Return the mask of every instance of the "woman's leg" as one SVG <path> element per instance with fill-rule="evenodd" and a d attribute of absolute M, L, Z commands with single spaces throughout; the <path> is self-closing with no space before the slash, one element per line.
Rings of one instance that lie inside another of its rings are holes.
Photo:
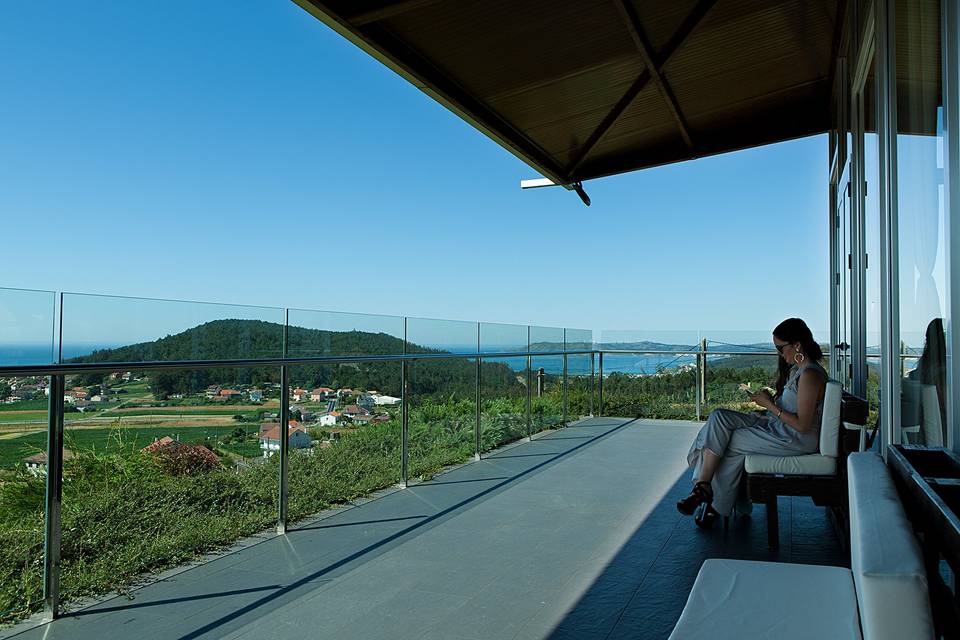
<path fill-rule="evenodd" d="M 726 453 L 731 439 L 736 431 L 740 428 L 754 426 L 764 420 L 755 414 L 746 414 L 726 409 L 716 409 L 711 412 L 706 423 L 700 432 L 693 446 L 689 457 L 695 465 L 695 473 L 694 478 L 696 482 L 708 482 L 712 480 L 721 463 L 722 458 Z"/>

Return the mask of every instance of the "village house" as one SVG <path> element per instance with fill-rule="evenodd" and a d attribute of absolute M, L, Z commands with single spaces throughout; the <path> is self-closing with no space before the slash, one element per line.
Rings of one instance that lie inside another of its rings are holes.
<path fill-rule="evenodd" d="M 327 400 L 330 397 L 335 395 L 335 391 L 333 389 L 324 387 L 320 387 L 311 391 L 310 396 L 310 400 L 314 402 L 319 402 Z"/>
<path fill-rule="evenodd" d="M 25 466 L 28 472 L 35 476 L 45 475 L 47 468 L 47 452 L 40 452 L 23 459 L 22 462 Z M 68 449 L 63 449 L 63 460 L 66 461 L 76 457 L 76 453 Z"/>
<path fill-rule="evenodd" d="M 259 435 L 260 445 L 264 458 L 268 457 L 280 449 L 281 426 L 277 423 L 268 423 L 261 426 L 261 430 Z M 305 430 L 294 421 L 289 424 L 288 431 L 288 445 L 290 449 L 309 449 L 312 445 L 312 440 Z"/>
<path fill-rule="evenodd" d="M 395 406 L 400 404 L 402 400 L 401 398 L 391 396 L 387 395 L 378 395 L 374 398 L 376 406 Z"/>
<path fill-rule="evenodd" d="M 305 389 L 297 388 L 291 391 L 291 395 L 292 399 L 296 402 L 304 402 L 309 398 L 309 394 Z"/>
<path fill-rule="evenodd" d="M 251 402 L 263 402 L 263 394 L 261 390 L 255 388 L 248 391 L 248 395 Z"/>
<path fill-rule="evenodd" d="M 332 427 L 337 425 L 341 421 L 342 417 L 339 412 L 333 411 L 319 416 L 318 421 L 319 426 L 325 426 Z"/>
<path fill-rule="evenodd" d="M 232 389 L 222 389 L 219 393 L 219 399 L 224 400 L 237 400 L 242 398 L 242 392 Z"/>

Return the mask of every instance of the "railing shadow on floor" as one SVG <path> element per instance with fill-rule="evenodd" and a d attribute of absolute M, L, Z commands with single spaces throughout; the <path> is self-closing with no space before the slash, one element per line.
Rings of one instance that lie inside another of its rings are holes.
<path fill-rule="evenodd" d="M 279 584 L 274 570 L 243 571 L 244 577 L 256 583 L 240 588 L 209 590 L 193 595 L 179 595 L 174 592 L 184 585 L 155 582 L 131 593 L 127 603 L 118 606 L 118 597 L 66 614 L 58 620 L 0 637 L 41 638 L 58 627 L 64 637 L 71 637 L 71 630 L 65 628 L 76 624 L 91 625 L 84 631 L 89 636 L 98 616 L 159 606 L 224 598 L 221 610 L 215 604 L 208 609 L 208 620 L 186 633 L 175 635 L 182 640 L 190 640 L 215 632 L 227 632 L 233 622 L 267 606 L 276 607 L 299 598 L 322 582 L 327 582 L 452 518 L 458 513 L 491 498 L 522 480 L 538 473 L 631 424 L 634 420 L 596 419 L 589 426 L 592 432 L 586 439 L 555 436 L 558 431 L 546 432 L 526 442 L 488 453 L 479 463 L 467 463 L 429 480 L 363 503 L 358 507 L 339 510 L 328 518 L 290 529 L 287 534 L 250 545 L 236 552 L 178 573 L 173 580 L 187 582 L 200 589 L 204 574 L 217 572 L 217 562 L 240 563 L 236 556 L 271 557 L 272 568 L 283 567 L 283 560 L 315 556 L 318 549 L 335 549 L 307 564 L 312 570 L 290 582 Z M 429 502 L 418 494 L 443 485 L 460 485 L 467 490 L 481 482 L 496 482 L 490 487 L 479 486 L 466 495 L 454 492 L 447 497 L 449 503 L 431 493 Z M 331 541 L 329 535 L 358 526 L 387 528 L 373 539 L 363 538 L 364 547 L 356 549 L 358 539 L 344 534 Z M 354 512 L 368 513 L 372 505 L 384 506 L 392 495 L 396 504 L 390 517 L 349 521 Z M 538 446 L 550 444 L 554 439 L 562 450 L 544 453 L 516 455 L 510 452 L 518 446 Z M 263 591 L 271 591 L 237 607 L 237 597 Z M 503 473 L 501 459 L 519 467 L 491 478 L 491 471 Z M 153 597 L 145 596 L 154 585 L 169 588 Z M 422 510 L 426 504 L 436 510 L 427 516 Z M 397 523 L 403 523 L 399 529 L 390 528 Z M 413 519 L 419 520 L 411 525 L 404 522 Z M 111 630 L 100 628 L 101 635 Z M 328 535 L 324 542 L 317 536 Z M 62 637 L 57 633 L 48 637 Z"/>

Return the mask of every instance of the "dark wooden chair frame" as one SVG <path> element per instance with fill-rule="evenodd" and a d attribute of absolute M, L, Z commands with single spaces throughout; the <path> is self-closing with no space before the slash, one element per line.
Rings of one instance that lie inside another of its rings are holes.
<path fill-rule="evenodd" d="M 746 474 L 747 495 L 752 503 L 766 505 L 766 511 L 768 546 L 771 551 L 779 548 L 779 525 L 777 499 L 781 496 L 810 496 L 816 506 L 833 507 L 834 522 L 844 528 L 842 539 L 846 539 L 845 517 L 847 501 L 846 457 L 849 451 L 856 451 L 859 447 L 858 435 L 852 436 L 841 427 L 837 463 L 837 472 L 833 475 Z"/>

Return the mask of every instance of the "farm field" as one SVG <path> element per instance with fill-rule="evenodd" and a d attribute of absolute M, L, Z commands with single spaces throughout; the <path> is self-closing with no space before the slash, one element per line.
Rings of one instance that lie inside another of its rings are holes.
<path fill-rule="evenodd" d="M 121 428 L 65 428 L 65 447 L 74 450 L 93 450 L 101 452 L 129 451 L 141 448 L 164 436 L 177 437 L 186 443 L 206 439 L 217 440 L 236 431 L 238 424 L 179 426 L 169 425 L 125 426 Z M 41 430 L 13 437 L 0 437 L 0 468 L 12 468 L 25 457 L 44 451 L 46 447 L 46 430 Z M 257 442 L 246 442 L 223 447 L 230 452 L 247 457 L 260 454 Z M 248 425 L 244 428 L 249 432 L 256 432 L 256 425 Z"/>

